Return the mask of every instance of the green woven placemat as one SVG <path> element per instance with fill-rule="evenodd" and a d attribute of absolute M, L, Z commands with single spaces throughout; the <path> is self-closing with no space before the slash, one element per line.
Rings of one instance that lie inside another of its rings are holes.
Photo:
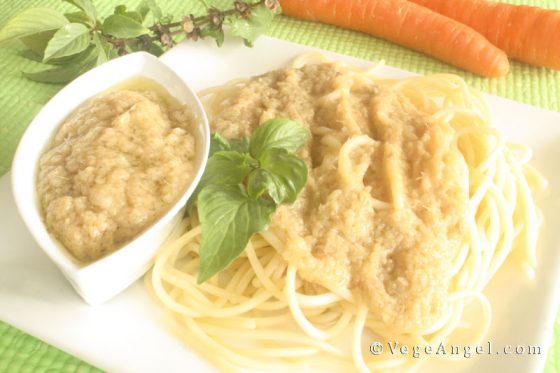
<path fill-rule="evenodd" d="M 410 50 L 358 33 L 334 27 L 279 17 L 269 32 L 270 36 L 371 60 L 384 59 L 387 64 L 423 74 L 441 72 L 460 74 L 474 87 L 486 92 L 556 111 L 560 111 L 560 72 L 513 63 L 509 76 L 498 79 L 484 79 L 462 71 Z M 0 176 L 8 170 L 17 144 L 28 123 L 40 109 L 62 86 L 30 82 L 22 77 L 21 71 L 38 69 L 39 65 L 20 56 L 24 48 L 17 42 L 11 42 L 0 46 Z M 0 321 L 0 372 L 95 372 L 95 368 Z M 70 9 L 68 5 L 59 0 L 0 0 L 0 27 L 10 18 L 24 8 L 39 5 L 53 7 L 63 10 Z M 200 1 L 196 0 L 158 0 L 164 11 L 173 14 L 187 14 L 201 9 Z M 555 326 L 555 341 L 549 352 L 545 373 L 560 373 L 560 317 Z M 107 15 L 116 4 L 124 3 L 135 6 L 139 0 L 94 0 L 100 14 Z M 507 0 L 512 3 L 533 5 L 560 10 L 560 0 Z"/>
<path fill-rule="evenodd" d="M 13 373 L 21 372 L 46 373 L 96 373 L 101 371 L 82 361 L 23 332 L 0 321 L 0 372 Z"/>

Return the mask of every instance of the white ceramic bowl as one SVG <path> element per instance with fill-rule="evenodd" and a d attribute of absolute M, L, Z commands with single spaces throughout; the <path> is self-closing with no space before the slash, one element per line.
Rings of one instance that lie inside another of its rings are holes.
<path fill-rule="evenodd" d="M 12 166 L 12 187 L 17 208 L 27 227 L 39 245 L 58 267 L 77 292 L 90 304 L 99 304 L 111 298 L 126 288 L 146 272 L 155 253 L 181 218 L 187 200 L 193 192 L 203 172 L 209 150 L 210 130 L 205 112 L 197 96 L 176 73 L 154 56 L 143 52 L 139 52 L 112 60 L 80 76 L 64 88 L 48 102 L 31 123 L 20 142 Z M 134 76 L 144 76 L 160 84 L 181 103 L 188 104 L 197 118 L 198 124 L 195 136 L 197 143 L 196 173 L 191 183 L 181 197 L 167 213 L 134 240 L 109 255 L 89 264 L 83 264 L 75 260 L 57 240 L 49 234 L 43 221 L 36 188 L 36 182 L 38 160 L 61 122 L 83 102 L 117 84 Z"/>

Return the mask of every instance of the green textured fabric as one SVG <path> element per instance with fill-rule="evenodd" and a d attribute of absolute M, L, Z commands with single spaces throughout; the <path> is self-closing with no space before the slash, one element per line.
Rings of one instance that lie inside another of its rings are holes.
<path fill-rule="evenodd" d="M 13 373 L 23 372 L 46 373 L 96 373 L 101 371 L 84 362 L 25 333 L 0 321 L 0 372 Z"/>
<path fill-rule="evenodd" d="M 422 74 L 440 72 L 456 73 L 464 77 L 469 84 L 483 91 L 560 112 L 560 72 L 513 62 L 509 75 L 498 79 L 485 79 L 467 73 L 418 53 L 366 35 L 326 25 L 300 21 L 284 17 L 278 17 L 269 31 L 270 36 L 375 61 L 383 58 L 387 64 Z M 59 90 L 61 86 L 36 83 L 23 79 L 21 70 L 30 71 L 38 69 L 39 65 L 24 58 L 19 54 L 25 49 L 17 42 L 8 42 L 0 46 L 0 176 L 8 170 L 17 144 L 28 123 L 46 102 Z M 95 372 L 95 368 L 0 321 L 0 372 Z M 70 6 L 59 0 L 0 0 L 0 27 L 21 10 L 33 6 L 47 6 L 69 11 Z M 182 15 L 202 10 L 199 0 L 158 0 L 161 7 L 169 14 Z M 555 326 L 553 345 L 549 352 L 545 373 L 560 373 L 560 317 Z M 94 0 L 100 14 L 107 15 L 116 4 L 125 3 L 131 7 L 137 4 L 139 0 Z M 512 3 L 533 5 L 560 10 L 560 0 L 507 0 Z"/>

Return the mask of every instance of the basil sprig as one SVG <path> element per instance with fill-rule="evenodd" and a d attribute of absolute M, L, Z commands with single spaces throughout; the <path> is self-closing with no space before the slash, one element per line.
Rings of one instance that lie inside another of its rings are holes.
<path fill-rule="evenodd" d="M 189 203 L 191 214 L 193 205 L 197 205 L 199 219 L 201 223 L 202 235 L 200 250 L 200 267 L 197 282 L 202 283 L 224 269 L 243 252 L 253 234 L 266 229 L 278 205 L 287 202 L 294 202 L 307 180 L 307 167 L 304 161 L 294 154 L 307 140 L 309 133 L 301 124 L 287 119 L 279 118 L 267 121 L 257 128 L 249 140 L 243 139 L 229 142 L 217 134 L 212 135 L 210 156 L 200 183 Z"/>
<path fill-rule="evenodd" d="M 180 15 L 164 14 L 154 0 L 141 0 L 139 6 L 133 9 L 124 4 L 117 5 L 112 14 L 101 20 L 92 0 L 60 0 L 73 5 L 73 11 L 65 13 L 47 7 L 31 8 L 23 11 L 8 21 L 0 31 L 0 43 L 16 39 L 20 40 L 29 48 L 21 55 L 41 64 L 45 69 L 33 72 L 23 72 L 26 77 L 32 80 L 48 83 L 66 83 L 92 68 L 118 56 L 138 51 L 144 51 L 159 56 L 179 42 L 185 39 L 194 41 L 206 38 L 214 38 L 218 47 L 223 44 L 225 37 L 224 26 L 228 26 L 229 34 L 243 38 L 246 45 L 251 46 L 259 35 L 264 33 L 280 10 L 279 0 L 230 0 L 228 6 L 224 0 L 199 0 L 199 12 L 194 2 L 188 6 L 198 14 Z"/>

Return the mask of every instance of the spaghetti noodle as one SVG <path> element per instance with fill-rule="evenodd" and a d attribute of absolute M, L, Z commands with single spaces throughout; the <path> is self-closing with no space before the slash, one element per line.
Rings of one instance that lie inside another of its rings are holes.
<path fill-rule="evenodd" d="M 409 370 L 418 365 L 420 360 L 398 355 L 374 356 L 368 353 L 368 342 L 375 340 L 395 340 L 402 344 L 436 345 L 463 337 L 466 305 L 478 303 L 482 322 L 468 327 L 476 333 L 463 342 L 476 343 L 485 335 L 491 321 L 491 306 L 482 291 L 510 254 L 533 276 L 536 265 L 536 248 L 541 217 L 533 199 L 534 192 L 545 185 L 544 179 L 529 164 L 531 150 L 523 146 L 506 144 L 491 123 L 489 113 L 482 97 L 457 76 L 437 75 L 399 80 L 385 80 L 375 76 L 376 69 L 361 70 L 339 64 L 319 64 L 335 71 L 331 76 L 327 70 L 312 70 L 332 83 L 316 82 L 324 87 L 316 104 L 333 107 L 337 114 L 337 130 L 326 124 L 311 126 L 312 140 L 325 150 L 319 158 L 312 148 L 303 151 L 313 169 L 323 168 L 335 179 L 341 195 L 348 196 L 366 190 L 368 198 L 357 201 L 381 218 L 393 211 L 402 211 L 415 203 L 408 174 L 414 174 L 406 164 L 402 173 L 374 174 L 372 161 L 379 152 L 384 160 L 394 159 L 379 149 L 379 128 L 363 128 L 370 114 L 359 110 L 363 102 L 376 110 L 382 107 L 368 104 L 382 90 L 406 113 L 421 113 L 419 127 L 441 127 L 445 132 L 430 132 L 431 141 L 441 140 L 435 154 L 446 162 L 440 172 L 454 184 L 444 184 L 447 195 L 435 193 L 442 215 L 427 213 L 426 221 L 435 216 L 447 221 L 431 228 L 449 233 L 441 249 L 434 248 L 433 264 L 437 270 L 414 265 L 420 256 L 400 258 L 394 253 L 392 272 L 383 273 L 388 301 L 384 306 L 393 312 L 383 316 L 367 293 L 378 291 L 367 286 L 361 289 L 355 273 L 368 268 L 362 263 L 346 268 L 332 261 L 316 248 L 329 248 L 327 239 L 338 240 L 337 249 L 349 244 L 324 230 L 319 238 L 301 237 L 291 211 L 298 211 L 299 205 L 278 212 L 269 229 L 254 236 L 241 256 L 224 271 L 207 282 L 197 285 L 200 227 L 195 217 L 185 218 L 159 253 L 146 279 L 147 286 L 169 314 L 173 330 L 191 346 L 224 370 L 299 371 L 311 368 L 323 371 L 376 371 L 390 369 Z M 230 138 L 249 134 L 262 121 L 279 113 L 307 123 L 318 111 L 302 115 L 303 106 L 268 107 L 252 110 L 242 90 L 256 79 L 270 85 L 266 75 L 249 81 L 240 80 L 202 92 L 215 130 Z M 312 57 L 307 55 L 296 60 L 286 76 L 287 83 L 303 70 Z M 429 290 L 410 303 L 403 301 L 411 295 L 397 292 L 417 291 L 417 284 Z M 223 113 L 230 110 L 242 124 L 238 127 L 228 126 Z M 445 205 L 441 200 L 464 197 L 465 204 Z M 309 257 L 298 255 L 297 246 L 313 249 Z M 397 271 L 398 260 L 417 271 Z M 399 170 L 401 157 L 393 160 L 388 170 Z M 373 183 L 381 179 L 387 186 L 386 194 Z M 398 272 L 394 281 L 406 283 L 394 285 L 385 276 Z M 314 212 L 311 220 L 322 221 L 319 210 L 304 210 Z M 363 258 L 367 261 L 377 246 L 372 245 Z M 283 81 L 274 81 L 275 88 L 281 93 Z M 316 229 L 316 222 L 308 222 L 304 229 Z M 269 91 L 262 91 L 263 100 L 270 100 Z M 324 266 L 327 270 L 316 272 L 309 269 Z M 434 163 L 427 163 L 422 172 L 434 167 Z M 313 204 L 315 200 L 308 196 L 304 203 Z M 328 178 L 317 181 L 332 186 Z M 362 247 L 357 238 L 352 247 Z M 328 254 L 337 259 L 337 252 Z M 378 226 L 385 221 L 375 220 Z M 362 225 L 358 219 L 353 224 Z"/>

